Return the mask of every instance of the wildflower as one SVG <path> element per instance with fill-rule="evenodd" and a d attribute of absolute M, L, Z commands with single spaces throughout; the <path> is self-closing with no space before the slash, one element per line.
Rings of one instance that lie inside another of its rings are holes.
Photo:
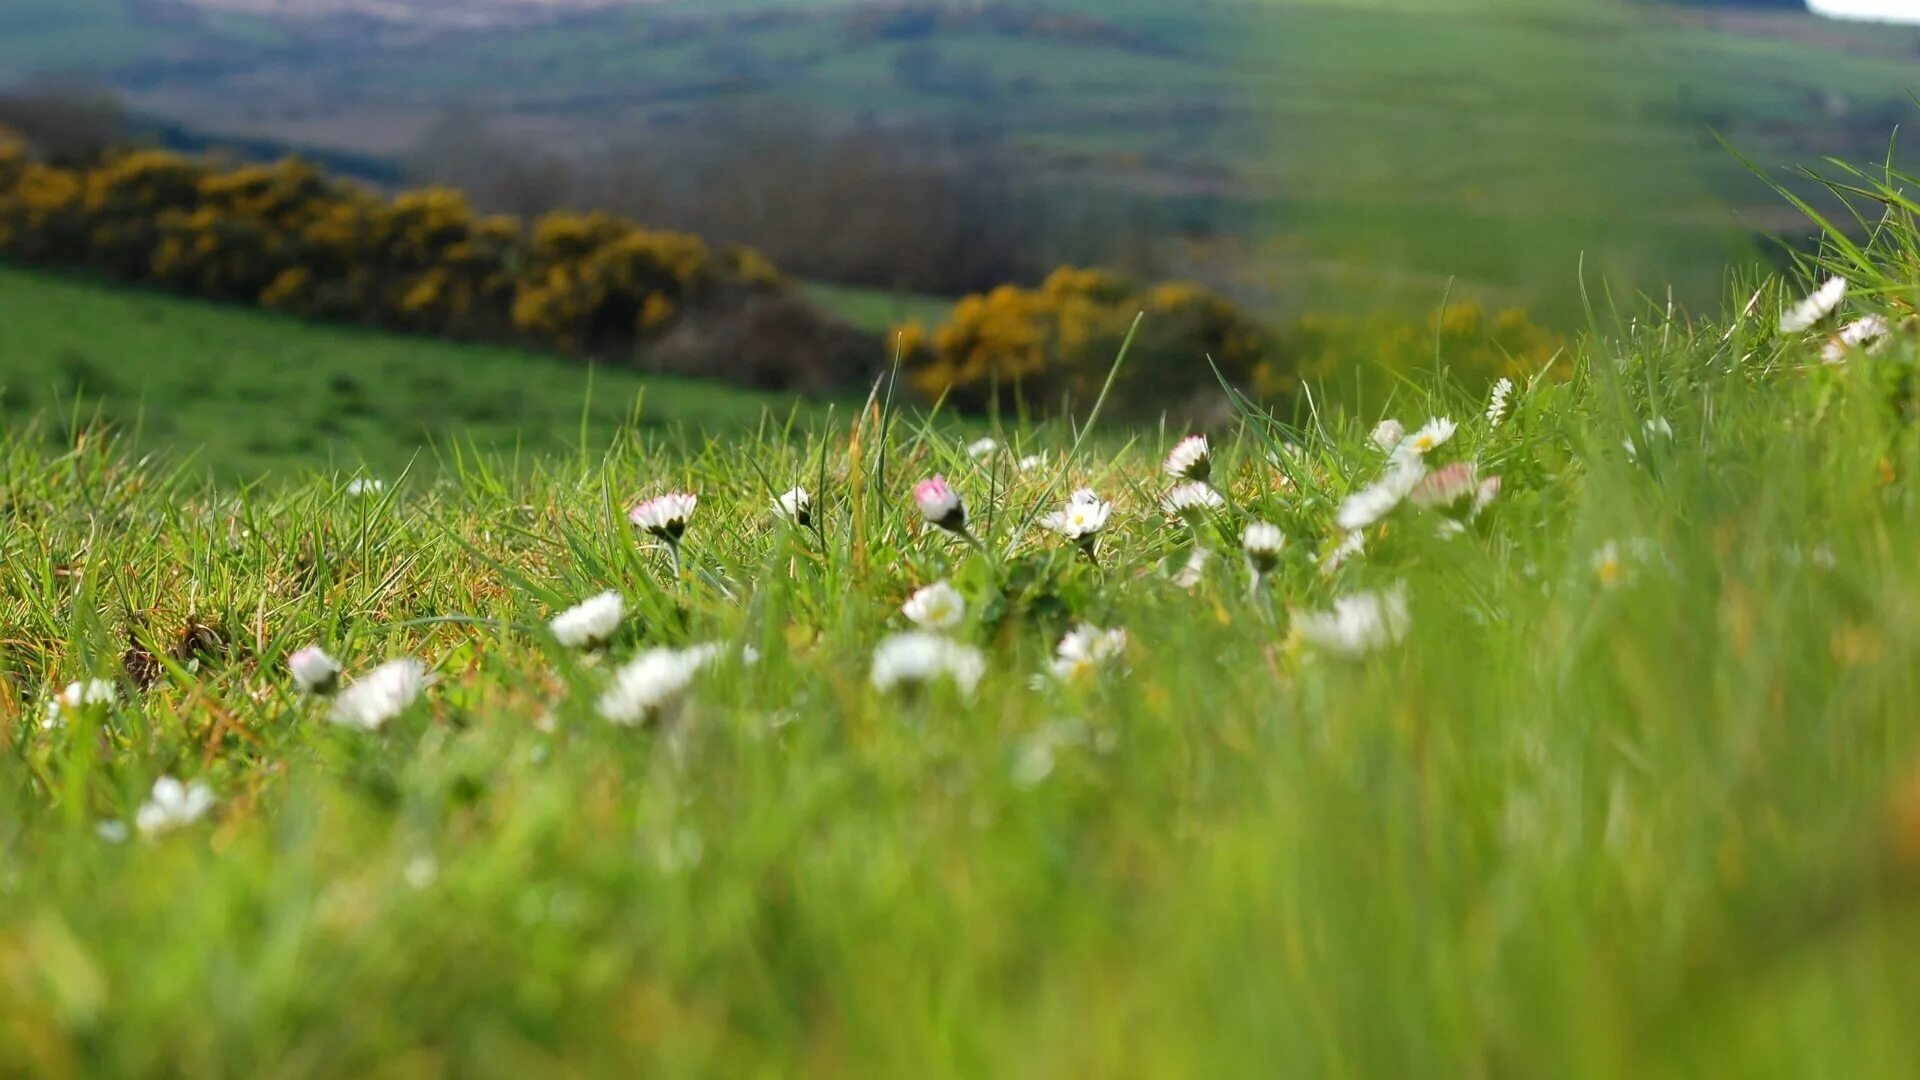
<path fill-rule="evenodd" d="M 631 523 L 666 543 L 676 552 L 698 502 L 697 495 L 686 491 L 660 495 L 644 501 L 631 508 L 628 516 Z"/>
<path fill-rule="evenodd" d="M 318 646 L 308 646 L 294 652 L 288 659 L 288 666 L 297 686 L 303 692 L 319 696 L 330 696 L 338 687 L 341 668 L 338 662 Z"/>
<path fill-rule="evenodd" d="M 902 612 L 915 624 L 928 629 L 943 630 L 956 626 L 964 619 L 966 608 L 964 597 L 946 581 L 940 581 L 916 591 L 902 606 Z"/>
<path fill-rule="evenodd" d="M 385 481 L 377 478 L 355 477 L 346 486 L 345 493 L 349 496 L 355 498 L 380 495 L 387 489 Z"/>
<path fill-rule="evenodd" d="M 1507 412 L 1510 396 L 1514 388 L 1510 378 L 1502 377 L 1493 385 L 1486 414 L 1489 425 L 1497 427 L 1503 420 Z"/>
<path fill-rule="evenodd" d="M 964 695 L 971 696 L 984 673 L 986 660 L 978 650 L 931 633 L 915 631 L 889 637 L 875 650 L 870 681 L 882 693 L 900 689 L 915 689 L 942 677 L 949 678 Z"/>
<path fill-rule="evenodd" d="M 1190 521 L 1203 516 L 1206 512 L 1223 508 L 1225 504 L 1224 498 L 1216 491 L 1203 482 L 1194 481 L 1176 485 L 1163 501 L 1163 507 L 1168 513 Z"/>
<path fill-rule="evenodd" d="M 1475 492 L 1471 514 L 1476 517 L 1488 507 L 1500 493 L 1502 486 L 1502 479 L 1498 476 L 1492 476 L 1481 480 Z"/>
<path fill-rule="evenodd" d="M 1831 365 L 1842 364 L 1851 351 L 1864 348 L 1870 353 L 1877 352 L 1890 341 L 1891 327 L 1883 317 L 1869 314 L 1848 324 L 1823 346 L 1821 355 L 1824 363 Z"/>
<path fill-rule="evenodd" d="M 1175 584 L 1184 589 L 1191 589 L 1203 579 L 1208 564 L 1212 557 L 1212 552 L 1207 548 L 1196 546 L 1191 552 L 1187 561 L 1174 578 Z"/>
<path fill-rule="evenodd" d="M 44 726 L 48 728 L 60 727 L 68 713 L 78 713 L 94 707 L 111 707 L 118 703 L 118 689 L 111 681 L 91 678 L 71 683 L 48 703 Z"/>
<path fill-rule="evenodd" d="M 1210 478 L 1211 470 L 1210 444 L 1206 435 L 1191 435 L 1180 441 L 1169 454 L 1164 465 L 1166 473 L 1177 480 L 1186 481 L 1205 481 Z"/>
<path fill-rule="evenodd" d="M 391 661 L 381 665 L 350 685 L 336 697 L 331 715 L 332 723 L 365 731 L 376 731 L 406 710 L 420 695 L 427 684 L 426 668 L 418 661 L 410 658 Z"/>
<path fill-rule="evenodd" d="M 1363 529 L 1379 521 L 1393 511 L 1419 483 L 1426 474 L 1425 466 L 1416 458 L 1396 462 L 1379 481 L 1360 491 L 1350 494 L 1343 502 L 1336 516 L 1337 522 L 1342 529 L 1351 530 Z"/>
<path fill-rule="evenodd" d="M 1393 452 L 1393 459 L 1400 464 L 1419 460 L 1451 439 L 1458 427 L 1450 418 L 1440 417 L 1431 420 L 1420 429 L 1398 443 Z"/>
<path fill-rule="evenodd" d="M 549 627 L 561 645 L 571 648 L 585 649 L 599 646 L 611 639 L 618 630 L 624 613 L 624 602 L 620 593 L 609 591 L 590 598 L 554 617 Z"/>
<path fill-rule="evenodd" d="M 1323 550 L 1321 557 L 1321 571 L 1323 575 L 1330 575 L 1348 560 L 1363 553 L 1365 545 L 1365 534 L 1357 529 L 1346 533 L 1339 543 Z"/>
<path fill-rule="evenodd" d="M 1782 334 L 1797 334 L 1805 331 L 1823 321 L 1835 312 L 1845 297 L 1849 284 L 1845 278 L 1836 276 L 1830 279 L 1809 296 L 1783 313 L 1778 327 Z"/>
<path fill-rule="evenodd" d="M 1098 535 L 1105 527 L 1112 511 L 1112 505 L 1102 499 L 1089 488 L 1076 490 L 1070 497 L 1064 510 L 1052 512 L 1044 516 L 1040 522 L 1042 526 L 1078 544 L 1091 554 Z"/>
<path fill-rule="evenodd" d="M 1336 600 L 1331 611 L 1297 613 L 1293 625 L 1303 641 L 1322 651 L 1350 658 L 1357 658 L 1401 641 L 1410 628 L 1411 620 L 1404 592 L 1396 590 L 1356 594 Z"/>
<path fill-rule="evenodd" d="M 1118 657 L 1124 650 L 1128 640 L 1127 632 L 1121 628 L 1104 629 L 1088 624 L 1081 624 L 1065 635 L 1057 647 L 1055 659 L 1051 663 L 1051 671 L 1058 678 L 1065 681 L 1087 674 Z"/>
<path fill-rule="evenodd" d="M 1242 541 L 1243 552 L 1249 568 L 1256 582 L 1277 567 L 1284 544 L 1285 536 L 1277 525 L 1265 522 L 1255 522 L 1249 524 L 1244 531 Z"/>
<path fill-rule="evenodd" d="M 983 437 L 971 443 L 967 448 L 968 455 L 976 461 L 983 460 L 994 454 L 999 448 L 998 442 L 990 437 Z"/>
<path fill-rule="evenodd" d="M 1609 540 L 1593 554 L 1591 564 L 1596 581 L 1603 587 L 1610 588 L 1620 583 L 1624 576 L 1624 565 L 1620 546 L 1617 542 Z"/>
<path fill-rule="evenodd" d="M 1018 463 L 1018 470 L 1023 473 L 1033 471 L 1044 467 L 1046 460 L 1044 456 L 1039 454 L 1031 454 L 1021 458 Z"/>
<path fill-rule="evenodd" d="M 773 509 L 776 517 L 803 528 L 811 527 L 813 503 L 811 495 L 804 487 L 796 486 L 780 496 L 775 500 Z"/>
<path fill-rule="evenodd" d="M 678 703 L 693 678 L 719 656 L 719 646 L 708 644 L 682 649 L 660 647 L 643 653 L 617 671 L 610 687 L 601 694 L 596 703 L 597 711 L 608 720 L 621 726 L 636 726 L 665 714 Z"/>
<path fill-rule="evenodd" d="M 1479 487 L 1473 468 L 1470 464 L 1456 462 L 1425 476 L 1408 492 L 1408 499 L 1416 505 L 1431 509 L 1448 509 L 1477 494 Z"/>
<path fill-rule="evenodd" d="M 917 484 L 914 490 L 914 497 L 919 510 L 926 520 L 937 527 L 967 538 L 968 513 L 964 501 L 943 476 L 936 475 Z"/>
<path fill-rule="evenodd" d="M 1380 421 L 1373 429 L 1370 435 L 1371 441 L 1383 452 L 1392 452 L 1405 438 L 1405 429 L 1397 419 L 1387 418 Z"/>
<path fill-rule="evenodd" d="M 152 836 L 192 824 L 203 816 L 216 801 L 211 791 L 198 780 L 187 786 L 171 776 L 163 776 L 154 782 L 150 798 L 138 810 L 135 820 L 138 830 L 144 835 Z"/>
<path fill-rule="evenodd" d="M 107 843 L 116 844 L 124 843 L 129 837 L 129 830 L 124 822 L 116 820 L 105 820 L 95 825 L 95 833 L 98 838 Z"/>

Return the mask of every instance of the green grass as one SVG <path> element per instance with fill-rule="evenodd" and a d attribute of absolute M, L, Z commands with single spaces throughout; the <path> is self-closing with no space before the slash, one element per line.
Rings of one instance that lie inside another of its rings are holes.
<path fill-rule="evenodd" d="M 63 452 L 13 430 L 0 438 L 0 867 L 0 1063 L 29 1075 L 899 1075 L 1906 1076 L 1919 1054 L 1920 830 L 1920 445 L 1913 398 L 1920 343 L 1910 325 L 1880 354 L 1820 365 L 1820 335 L 1780 335 L 1776 316 L 1802 286 L 1774 285 L 1709 320 L 1627 309 L 1514 397 L 1498 425 L 1443 379 L 1406 387 L 1387 410 L 1412 425 L 1450 414 L 1460 430 L 1427 455 L 1504 479 L 1497 498 L 1455 535 L 1411 502 L 1364 528 L 1365 551 L 1331 567 L 1338 507 L 1390 467 L 1367 435 L 1377 417 L 1323 406 L 1299 427 L 1244 410 L 1213 434 L 1220 511 L 1184 526 L 1159 510 L 1170 430 L 1009 428 L 1001 455 L 972 462 L 953 436 L 896 409 L 696 445 L 633 429 L 594 459 L 462 457 L 442 477 L 353 498 L 333 476 L 240 491 L 152 465 L 97 439 Z M 874 690 L 869 662 L 912 590 L 944 578 L 969 602 L 951 636 L 985 662 L 976 695 L 938 681 L 912 696 Z M 287 656 L 316 642 L 361 676 L 386 657 L 420 657 L 438 680 L 376 732 L 339 727 L 290 684 Z M 616 727 L 595 706 L 618 666 L 648 649 L 717 642 L 721 658 L 648 726 Z M 1920 239 L 1906 202 L 1870 251 L 1833 254 L 1858 285 L 1848 310 L 1904 314 L 1920 303 Z M 1345 659 L 1315 641 L 1308 614 L 1372 589 L 1406 597 L 1400 640 Z M 628 617 L 604 656 L 568 653 L 543 629 L 555 610 L 606 589 L 625 597 Z M 1095 565 L 1032 522 L 1082 484 L 1116 504 Z M 163 775 L 205 784 L 217 803 L 172 832 L 112 839 Z M 700 494 L 679 560 L 623 520 L 628 500 L 678 488 Z M 1056 641 L 1080 621 L 1131 632 L 1121 657 L 1070 682 L 1046 674 Z M 943 472 L 969 500 L 977 550 L 916 520 L 911 484 Z M 1236 540 L 1254 518 L 1278 523 L 1288 539 L 1275 570 L 1251 588 Z M 88 676 L 119 680 L 119 702 L 40 723 L 57 688 Z M 811 531 L 772 520 L 771 496 L 797 482 L 820 495 Z M 1191 590 L 1169 579 L 1197 542 L 1221 553 Z"/>
<path fill-rule="evenodd" d="M 813 282 L 803 286 L 806 297 L 822 310 L 857 327 L 878 333 L 885 333 L 902 324 L 916 320 L 930 327 L 944 322 L 952 310 L 953 302 L 946 298 Z"/>
<path fill-rule="evenodd" d="M 790 398 L 744 392 L 715 384 L 579 364 L 532 352 L 309 324 L 281 317 L 0 267 L 0 416 L 9 427 L 30 422 L 48 439 L 64 442 L 75 428 L 103 424 L 126 435 L 136 452 L 161 451 L 174 463 L 232 479 L 311 466 L 360 467 L 391 476 L 414 460 L 433 468 L 460 450 L 541 454 L 603 448 L 622 430 L 679 428 L 695 436 L 753 428 L 769 415 L 782 422 L 795 407 Z"/>

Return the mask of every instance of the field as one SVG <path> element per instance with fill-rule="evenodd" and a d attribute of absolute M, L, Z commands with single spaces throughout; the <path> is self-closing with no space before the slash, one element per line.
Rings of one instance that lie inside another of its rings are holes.
<path fill-rule="evenodd" d="M 1707 309 L 1721 297 L 1728 260 L 1749 265 L 1775 250 L 1759 237 L 1799 227 L 1715 138 L 1716 133 L 1770 171 L 1832 153 L 1864 161 L 1884 156 L 1891 131 L 1914 116 L 1909 96 L 1920 32 L 1845 26 L 1796 15 L 1713 16 L 1608 0 L 1451 0 L 1445 3 L 1270 2 L 1161 4 L 1135 0 L 1053 0 L 1032 10 L 1068 19 L 930 25 L 871 19 L 853 4 L 649 4 L 507 31 L 380 30 L 360 23 L 282 22 L 133 0 L 0 0 L 0 69 L 93 72 L 121 89 L 137 107 L 209 130 L 396 157 L 410 152 L 424 127 L 456 102 L 485 109 L 505 128 L 589 158 L 612 143 L 646 141 L 715 107 L 805 109 L 833 122 L 960 126 L 999 135 L 1013 150 L 1023 179 L 1055 192 L 1068 213 L 1099 205 L 1118 229 L 1141 214 L 1198 238 L 1159 251 L 1171 270 L 1219 282 L 1274 314 L 1387 307 L 1424 312 L 1450 292 L 1524 305 L 1560 325 L 1578 325 L 1582 272 L 1591 291 L 1648 292 Z"/>
<path fill-rule="evenodd" d="M 0 438 L 0 741 L 0 1070 L 36 1075 L 763 1075 L 1905 1076 L 1919 1052 L 1920 836 L 1920 488 L 1913 398 L 1919 233 L 1902 213 L 1867 252 L 1833 249 L 1855 291 L 1811 332 L 1777 328 L 1805 284 L 1775 282 L 1706 321 L 1635 310 L 1493 406 L 1439 382 L 1407 387 L 1387 410 L 1408 432 L 1397 443 L 1366 417 L 1321 413 L 1294 427 L 1245 408 L 1200 457 L 1168 431 L 1010 427 L 982 452 L 898 404 L 804 418 L 794 431 L 696 443 L 628 426 L 600 454 L 457 460 L 441 476 L 357 491 L 332 474 L 237 490 L 90 440 L 64 451 L 11 424 Z M 91 333 L 247 351 L 273 323 L 126 297 L 150 319 Z M 1869 312 L 1897 321 L 1883 342 L 1818 362 L 1833 326 Z M 398 352 L 358 369 L 376 402 L 409 377 Z M 607 591 L 622 599 L 612 618 L 556 613 Z M 804 522 L 772 510 L 791 484 L 814 492 Z M 1044 518 L 1081 485 L 1107 499 Z M 11 277 L 50 305 L 66 285 Z M 635 501 L 682 490 L 699 502 L 675 507 Z"/>
<path fill-rule="evenodd" d="M 414 462 L 433 473 L 455 456 L 476 450 L 533 455 L 601 451 L 621 432 L 640 430 L 716 436 L 824 411 L 824 403 L 796 406 L 789 398 L 749 393 L 710 383 L 584 365 L 532 352 L 305 324 L 276 316 L 0 267 L 0 417 L 10 429 L 31 423 L 48 442 L 69 442 L 73 430 L 102 427 L 128 439 L 130 452 L 160 451 L 173 465 L 235 481 L 320 467 L 393 476 Z M 831 296 L 833 302 L 872 306 L 889 301 L 855 292 Z"/>

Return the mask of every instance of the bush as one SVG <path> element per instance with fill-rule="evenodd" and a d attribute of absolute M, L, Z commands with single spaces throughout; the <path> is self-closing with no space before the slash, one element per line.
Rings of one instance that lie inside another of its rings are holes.
<path fill-rule="evenodd" d="M 1247 380 L 1271 348 L 1270 334 L 1228 302 L 1193 284 L 1163 284 L 1142 288 L 1103 271 L 1062 267 L 1035 289 L 1006 286 L 961 299 L 948 323 L 931 332 L 916 322 L 900 328 L 902 352 L 915 387 L 928 397 L 944 397 L 964 409 L 1020 405 L 1043 412 L 1092 401 L 1101 388 L 1136 316 L 1145 314 L 1133 346 L 1115 384 L 1111 403 L 1126 412 L 1158 409 L 1213 395 L 1215 384 L 1208 357 L 1231 379 Z"/>

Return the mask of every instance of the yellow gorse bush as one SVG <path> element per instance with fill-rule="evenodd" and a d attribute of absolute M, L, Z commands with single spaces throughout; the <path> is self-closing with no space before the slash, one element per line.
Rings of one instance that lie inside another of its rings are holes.
<path fill-rule="evenodd" d="M 396 330 L 462 337 L 523 340 L 568 350 L 614 352 L 668 334 L 685 314 L 707 302 L 785 290 L 781 274 L 757 251 L 715 252 L 699 237 L 644 229 L 609 214 L 549 214 L 527 225 L 510 217 L 478 215 L 461 192 L 436 186 L 381 197 L 296 160 L 231 167 L 155 149 L 124 150 L 83 168 L 44 164 L 0 132 L 0 255 L 16 260 L 85 270 L 203 298 L 256 305 L 304 317 L 362 322 Z"/>

